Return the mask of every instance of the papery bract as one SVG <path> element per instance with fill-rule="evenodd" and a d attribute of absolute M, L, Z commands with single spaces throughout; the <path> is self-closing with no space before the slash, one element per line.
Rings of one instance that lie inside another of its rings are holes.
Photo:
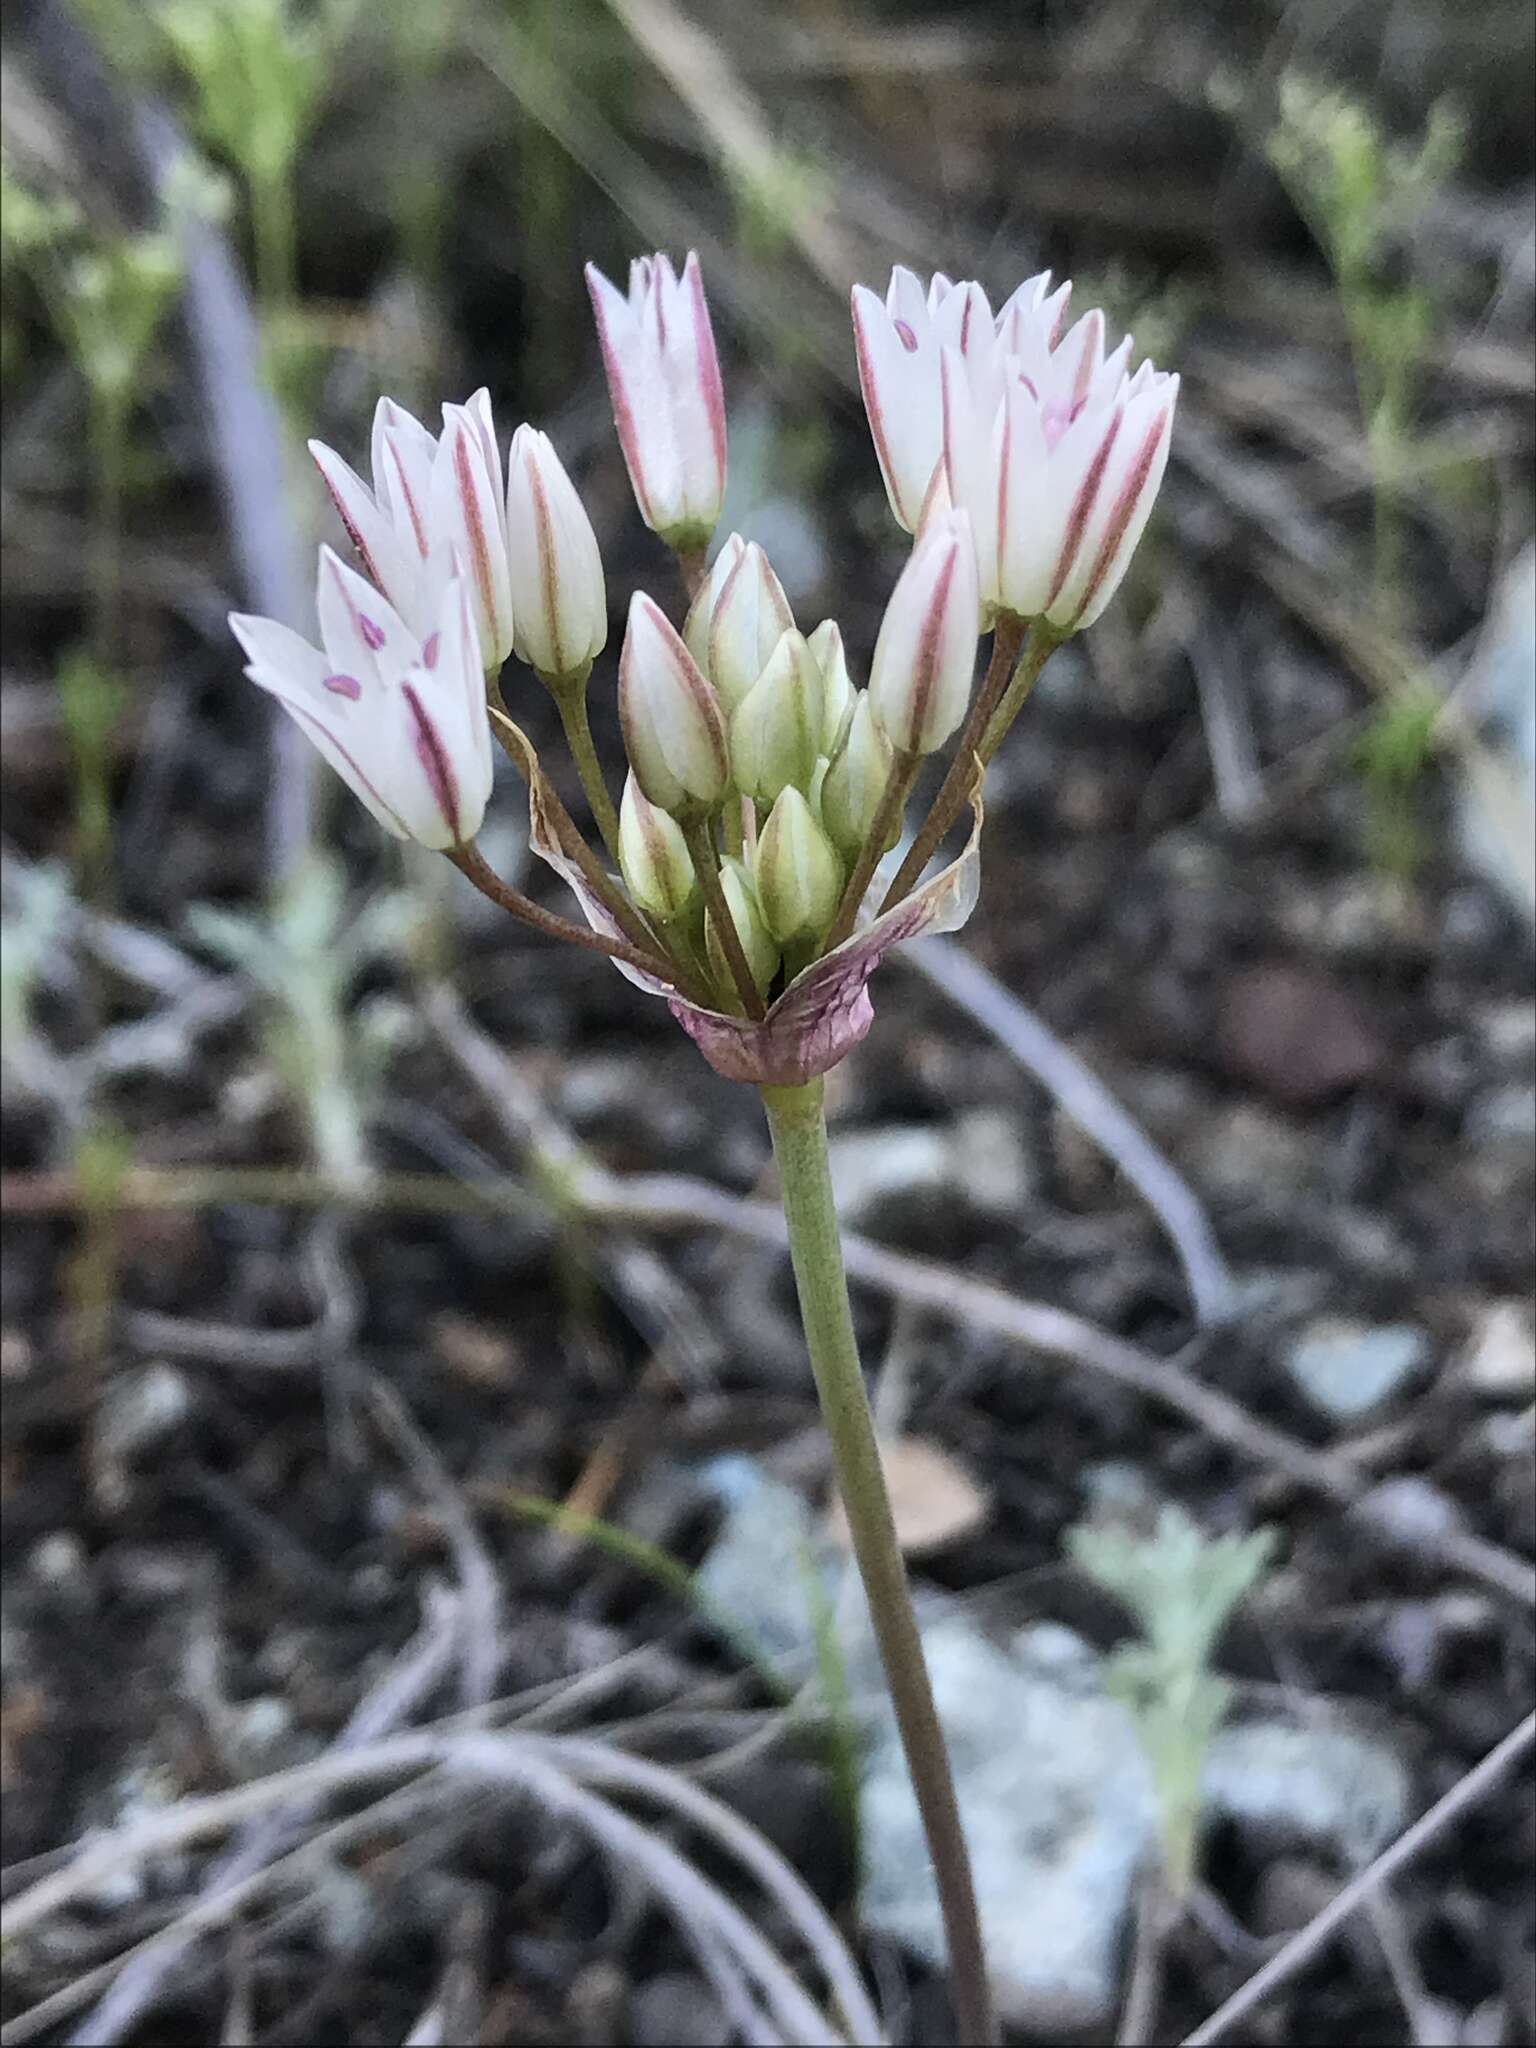
<path fill-rule="evenodd" d="M 666 254 L 637 259 L 631 264 L 628 293 L 622 293 L 590 263 L 586 271 L 618 433 L 639 509 L 647 525 L 681 551 L 704 546 L 718 519 L 726 475 L 726 419 L 718 359 L 696 254 L 689 253 L 680 279 Z"/>
<path fill-rule="evenodd" d="M 491 786 L 492 755 L 478 640 L 468 592 L 462 580 L 451 578 L 441 594 L 435 626 L 423 645 L 387 600 L 325 547 L 321 549 L 317 598 L 323 653 L 291 629 L 271 619 L 232 613 L 229 623 L 248 657 L 247 676 L 276 698 L 387 832 L 441 850 L 469 842 L 480 827 Z"/>
<path fill-rule="evenodd" d="M 508 564 L 514 622 L 514 652 L 542 676 L 554 681 L 586 674 L 607 641 L 607 599 L 599 548 L 587 513 L 548 436 L 525 424 L 515 432 L 508 460 L 507 503 Z"/>
<path fill-rule="evenodd" d="M 886 607 L 872 660 L 868 696 L 873 717 L 898 752 L 927 753 L 941 747 L 963 720 L 969 699 L 980 623 L 977 565 L 969 515 L 958 509 L 931 519 L 917 543 Z"/>

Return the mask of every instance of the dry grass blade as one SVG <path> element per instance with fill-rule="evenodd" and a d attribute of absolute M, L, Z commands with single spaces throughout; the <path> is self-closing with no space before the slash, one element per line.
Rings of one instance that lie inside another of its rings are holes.
<path fill-rule="evenodd" d="M 824 1913 L 787 1865 L 741 1821 L 703 1793 L 656 1766 L 604 1752 L 602 1744 L 549 1736 L 448 1730 L 421 1730 L 325 1757 L 211 1797 L 188 1801 L 116 1833 L 80 1843 L 71 1861 L 17 1897 L 7 1909 L 7 1936 L 15 1939 L 95 1889 L 116 1872 L 197 1842 L 274 1808 L 368 1788 L 381 1779 L 427 1770 L 472 1774 L 519 1787 L 551 1810 L 567 1814 L 611 1852 L 641 1873 L 673 1911 L 686 1937 L 699 1930 L 724 1948 L 757 1987 L 782 2038 L 797 2043 L 834 2043 L 842 2039 L 775 1950 L 725 1894 L 657 1834 L 574 1781 L 594 1775 L 644 1792 L 704 1827 L 759 1876 L 809 1943 L 854 2022 L 858 2039 L 879 2042 L 879 2028 L 846 1950 Z M 193 1926 L 225 1916 L 228 1894 L 204 1900 L 173 1932 L 183 1944 Z M 7 2047 L 36 2035 L 30 2014 L 0 2032 Z M 705 1942 L 700 1961 L 708 1970 L 711 1951 Z"/>
<path fill-rule="evenodd" d="M 1535 1712 L 1518 1725 L 1389 1848 L 1339 1892 L 1337 1896 L 1210 2017 L 1186 2037 L 1183 2048 L 1201 2048 L 1224 2037 L 1236 2023 L 1252 2012 L 1267 1996 L 1306 1965 L 1338 1927 L 1461 1816 L 1488 1795 L 1536 1738 Z"/>
<path fill-rule="evenodd" d="M 931 937 L 915 941 L 896 955 L 987 1031 L 1044 1086 L 1079 1127 L 1100 1146 L 1156 1213 L 1179 1255 L 1201 1321 L 1219 1321 L 1231 1314 L 1235 1298 L 1232 1279 L 1199 1198 L 1098 1078 L 1047 1026 L 955 941 Z"/>

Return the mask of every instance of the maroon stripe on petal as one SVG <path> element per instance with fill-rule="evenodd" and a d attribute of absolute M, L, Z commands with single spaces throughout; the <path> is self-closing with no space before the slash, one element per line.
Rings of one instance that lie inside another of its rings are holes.
<path fill-rule="evenodd" d="M 396 479 L 412 525 L 420 555 L 425 559 L 429 552 L 429 543 L 422 511 L 411 488 L 406 468 L 392 440 L 386 438 L 386 447 L 396 474 Z"/>
<path fill-rule="evenodd" d="M 727 431 L 723 387 L 716 348 L 700 270 L 696 257 L 690 254 L 685 270 L 691 289 L 695 350 L 717 466 L 723 480 L 727 457 Z"/>
<path fill-rule="evenodd" d="M 440 648 L 440 634 L 434 630 L 422 645 L 422 665 L 429 670 L 434 668 L 438 659 Z"/>
<path fill-rule="evenodd" d="M 465 519 L 475 575 L 488 625 L 495 629 L 497 621 L 489 548 L 474 478 L 468 430 L 461 423 L 455 437 L 453 457 L 455 475 Z"/>
<path fill-rule="evenodd" d="M 1162 441 L 1169 427 L 1170 416 L 1166 408 L 1158 416 L 1134 459 L 1113 509 L 1107 530 L 1077 610 L 1080 618 L 1093 602 L 1113 562 L 1138 503 Z"/>
<path fill-rule="evenodd" d="M 634 410 L 625 383 L 620 356 L 610 337 L 606 309 L 589 273 L 588 282 L 616 427 L 638 506 L 647 525 L 654 526 L 652 502 L 646 486 Z"/>
<path fill-rule="evenodd" d="M 342 758 L 359 784 L 366 789 L 374 801 L 398 826 L 402 836 L 410 837 L 408 829 L 396 810 L 381 794 L 372 780 L 363 770 L 353 754 L 342 742 L 332 729 L 304 707 L 289 700 L 284 700 L 286 709 L 306 729 L 321 734 Z"/>
<path fill-rule="evenodd" d="M 366 545 L 359 529 L 352 519 L 342 498 L 327 477 L 325 481 L 332 501 L 362 566 L 371 580 L 382 585 L 383 579 Z"/>
<path fill-rule="evenodd" d="M 1043 610 L 1048 610 L 1058 597 L 1069 574 L 1081 543 L 1123 418 L 1123 413 L 1117 412 L 1101 442 L 1075 499 L 1065 530 L 1061 552 Z"/>
<path fill-rule="evenodd" d="M 415 749 L 444 820 L 457 839 L 458 831 L 459 805 L 457 782 L 449 755 L 436 728 L 412 684 L 403 682 L 401 689 L 415 724 Z"/>
<path fill-rule="evenodd" d="M 853 317 L 857 364 L 867 415 L 882 471 L 892 497 L 896 500 L 899 516 L 905 521 L 908 516 L 893 466 L 873 363 L 866 345 L 863 322 L 855 299 Z"/>
<path fill-rule="evenodd" d="M 323 678 L 323 686 L 327 691 L 355 702 L 362 694 L 362 686 L 356 678 L 344 673 L 333 673 Z"/>
<path fill-rule="evenodd" d="M 530 455 L 525 458 L 534 516 L 540 585 L 556 674 L 564 674 L 566 666 L 561 630 L 559 599 L 559 572 L 551 512 L 539 464 Z"/>
<path fill-rule="evenodd" d="M 915 748 L 922 735 L 939 665 L 941 640 L 950 591 L 959 558 L 958 545 L 951 545 L 946 560 L 935 581 L 919 639 L 913 676 L 911 703 L 912 714 L 908 730 L 909 745 Z"/>

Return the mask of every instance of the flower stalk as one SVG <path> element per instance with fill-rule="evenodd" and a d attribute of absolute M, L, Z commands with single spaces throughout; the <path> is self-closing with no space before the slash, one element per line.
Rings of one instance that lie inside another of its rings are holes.
<path fill-rule="evenodd" d="M 803 1327 L 852 1542 L 933 1866 L 950 1960 L 950 1989 L 959 2039 L 970 2045 L 997 2041 L 969 1861 L 954 1786 L 892 1515 L 854 1332 L 829 1168 L 822 1078 L 796 1086 L 762 1088 L 775 1156 Z"/>
<path fill-rule="evenodd" d="M 976 781 L 978 761 L 984 772 L 1060 639 L 1039 619 L 1026 630 L 1020 621 L 999 617 L 988 669 L 944 781 L 925 822 L 919 830 L 881 904 L 882 911 L 901 901 L 912 889 L 963 808 Z"/>

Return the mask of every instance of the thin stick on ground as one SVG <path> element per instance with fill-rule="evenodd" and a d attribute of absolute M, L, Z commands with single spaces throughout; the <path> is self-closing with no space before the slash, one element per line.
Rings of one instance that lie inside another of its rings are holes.
<path fill-rule="evenodd" d="M 1199 1197 L 1099 1079 L 1043 1021 L 954 940 L 930 937 L 911 942 L 893 956 L 919 973 L 988 1032 L 1045 1087 L 1078 1126 L 1111 1158 L 1163 1223 L 1183 1267 L 1200 1320 L 1217 1323 L 1231 1314 L 1235 1297 L 1232 1278 Z"/>
<path fill-rule="evenodd" d="M 1230 1998 L 1186 2038 L 1181 2048 L 1203 2048 L 1225 2036 L 1272 1992 L 1296 1975 L 1350 1916 L 1462 1816 L 1488 1796 L 1536 1739 L 1536 1713 L 1532 1713 L 1507 1735 L 1445 1795 L 1365 1869 Z"/>

